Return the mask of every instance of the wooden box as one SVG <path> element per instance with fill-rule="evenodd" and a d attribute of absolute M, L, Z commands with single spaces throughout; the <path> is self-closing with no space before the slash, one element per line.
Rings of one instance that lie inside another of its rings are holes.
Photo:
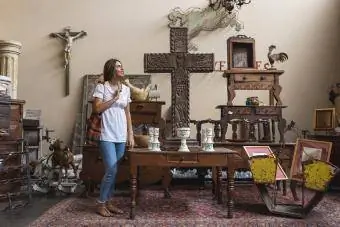
<path fill-rule="evenodd" d="M 252 38 L 243 35 L 239 35 L 239 36 L 230 37 L 227 41 L 227 50 L 228 58 L 227 60 L 228 64 L 228 68 L 229 70 L 236 69 L 254 69 L 256 68 L 255 47 L 255 40 Z"/>
<path fill-rule="evenodd" d="M 130 109 L 132 121 L 133 126 L 134 125 L 145 124 L 158 125 L 161 119 L 162 109 L 162 105 L 165 105 L 165 102 L 157 101 L 144 101 L 146 102 L 138 101 L 134 101 L 130 103 Z"/>

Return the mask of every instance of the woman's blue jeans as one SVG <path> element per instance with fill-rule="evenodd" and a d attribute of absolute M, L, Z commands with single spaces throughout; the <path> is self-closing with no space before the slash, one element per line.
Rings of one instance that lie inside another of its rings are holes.
<path fill-rule="evenodd" d="M 125 143 L 117 143 L 105 141 L 99 141 L 99 146 L 103 162 L 105 169 L 105 174 L 102 180 L 100 188 L 100 194 L 99 201 L 97 202 L 103 203 L 107 202 L 112 196 L 115 188 L 115 183 L 117 171 L 118 169 L 117 164 L 119 160 L 123 157 L 125 150 Z"/>

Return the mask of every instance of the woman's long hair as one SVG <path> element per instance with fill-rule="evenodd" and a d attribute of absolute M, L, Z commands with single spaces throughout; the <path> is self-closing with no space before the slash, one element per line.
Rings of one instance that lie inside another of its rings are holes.
<path fill-rule="evenodd" d="M 120 62 L 119 60 L 115 59 L 110 59 L 108 60 L 107 60 L 104 66 L 103 72 L 104 80 L 105 81 L 111 81 L 114 76 L 115 76 L 116 70 L 115 71 L 116 62 Z"/>

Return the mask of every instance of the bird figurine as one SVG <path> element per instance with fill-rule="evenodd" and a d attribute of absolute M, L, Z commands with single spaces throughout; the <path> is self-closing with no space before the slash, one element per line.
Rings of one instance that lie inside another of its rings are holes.
<path fill-rule="evenodd" d="M 274 45 L 270 45 L 269 47 L 269 51 L 267 55 L 269 62 L 271 66 L 270 70 L 271 69 L 275 69 L 274 67 L 274 63 L 277 62 L 283 62 L 287 60 L 288 60 L 288 56 L 287 54 L 283 52 L 279 53 L 272 53 L 276 48 L 276 46 Z"/>

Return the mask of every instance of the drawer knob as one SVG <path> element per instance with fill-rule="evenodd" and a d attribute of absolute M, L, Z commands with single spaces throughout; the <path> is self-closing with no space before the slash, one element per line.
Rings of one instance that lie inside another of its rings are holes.
<path fill-rule="evenodd" d="M 144 108 L 144 105 L 139 104 L 135 107 L 140 110 Z"/>

